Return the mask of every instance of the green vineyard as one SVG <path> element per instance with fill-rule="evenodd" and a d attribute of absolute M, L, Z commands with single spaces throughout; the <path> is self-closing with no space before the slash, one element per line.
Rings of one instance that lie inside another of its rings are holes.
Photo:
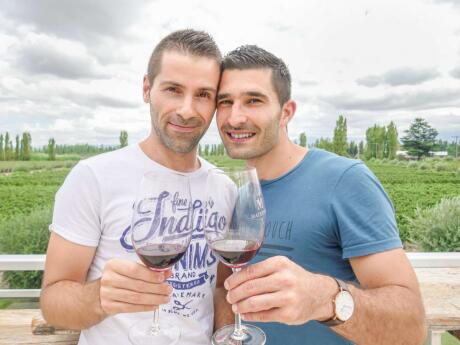
<path fill-rule="evenodd" d="M 49 233 L 48 228 L 51 218 L 55 193 L 63 182 L 70 169 L 78 161 L 52 162 L 43 161 L 39 162 L 2 162 L 0 178 L 0 253 L 12 254 L 27 253 L 45 253 Z M 433 206 L 446 197 L 452 197 L 460 195 L 460 175 L 456 161 L 446 162 L 442 169 L 435 168 L 439 162 L 427 160 L 423 162 L 403 162 L 371 160 L 366 163 L 380 180 L 393 202 L 402 240 L 408 246 L 408 219 L 414 215 L 417 208 L 424 209 Z M 41 273 L 34 273 L 8 272 L 5 278 L 12 287 L 36 287 L 40 285 Z M 225 156 L 208 156 L 208 160 L 218 166 L 227 167 L 244 165 L 244 161 L 234 161 Z"/>

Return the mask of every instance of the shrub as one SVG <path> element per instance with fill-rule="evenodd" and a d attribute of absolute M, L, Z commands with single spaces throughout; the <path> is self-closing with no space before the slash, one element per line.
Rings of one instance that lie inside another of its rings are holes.
<path fill-rule="evenodd" d="M 67 168 L 72 168 L 76 163 L 77 162 L 67 161 L 66 160 L 64 167 Z"/>
<path fill-rule="evenodd" d="M 448 156 L 444 158 L 444 161 L 448 161 L 449 162 L 454 160 L 455 159 L 451 156 Z"/>
<path fill-rule="evenodd" d="M 40 209 L 32 211 L 29 215 L 18 215 L 8 220 L 4 220 L 0 221 L 0 252 L 7 254 L 41 254 L 45 253 L 49 237 L 48 227 L 51 222 L 52 214 L 52 209 Z M 17 272 L 9 271 L 3 274 L 4 279 L 11 288 L 40 288 L 42 276 L 42 272 L 38 271 Z"/>
<path fill-rule="evenodd" d="M 394 159 L 390 161 L 390 164 L 397 165 L 398 164 L 398 160 L 396 159 Z"/>
<path fill-rule="evenodd" d="M 460 251 L 460 195 L 450 199 L 444 198 L 432 208 L 423 209 L 417 208 L 413 217 L 408 219 L 408 237 L 409 241 L 416 244 L 420 248 L 426 251 L 450 251 Z"/>
<path fill-rule="evenodd" d="M 420 164 L 419 167 L 420 170 L 428 170 L 430 167 L 431 166 L 427 163 L 424 162 Z"/>
<path fill-rule="evenodd" d="M 385 164 L 389 162 L 389 159 L 388 158 L 384 158 L 381 160 L 383 164 L 384 162 Z"/>
<path fill-rule="evenodd" d="M 15 169 L 14 167 L 14 171 L 19 172 L 25 172 L 29 171 L 29 168 L 25 165 L 21 165 L 17 166 Z"/>
<path fill-rule="evenodd" d="M 418 165 L 419 164 L 415 161 L 411 161 L 406 165 L 410 168 L 416 168 Z"/>
<path fill-rule="evenodd" d="M 448 164 L 442 163 L 439 163 L 435 164 L 435 167 L 436 171 L 447 171 L 449 168 Z"/>

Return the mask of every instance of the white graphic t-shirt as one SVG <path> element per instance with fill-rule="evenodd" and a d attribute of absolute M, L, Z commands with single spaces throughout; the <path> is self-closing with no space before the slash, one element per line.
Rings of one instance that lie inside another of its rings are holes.
<path fill-rule="evenodd" d="M 86 281 L 92 281 L 101 277 L 103 269 L 107 261 L 114 258 L 120 258 L 140 262 L 131 245 L 130 235 L 132 212 L 141 179 L 144 173 L 159 169 L 170 170 L 147 157 L 137 144 L 111 152 L 99 155 L 79 162 L 71 171 L 56 195 L 53 219 L 49 229 L 70 241 L 83 245 L 97 247 Z M 200 158 L 201 168 L 187 175 L 190 177 L 194 226 L 194 234 L 186 253 L 173 268 L 173 276 L 169 281 L 174 290 L 169 304 L 160 306 L 160 319 L 181 328 L 181 338 L 178 344 L 191 345 L 209 344 L 213 329 L 213 291 L 215 287 L 218 261 L 206 243 L 204 236 L 204 202 L 207 170 L 213 165 Z M 81 332 L 79 345 L 123 345 L 130 344 L 128 337 L 129 328 L 135 323 L 144 318 L 153 318 L 153 311 L 143 313 L 124 313 L 108 317 L 100 323 Z M 223 216 L 215 214 L 213 218 L 216 221 Z"/>

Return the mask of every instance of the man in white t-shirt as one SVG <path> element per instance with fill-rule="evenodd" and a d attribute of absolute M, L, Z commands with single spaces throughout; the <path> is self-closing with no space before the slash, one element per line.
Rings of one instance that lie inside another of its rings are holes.
<path fill-rule="evenodd" d="M 67 328 L 82 330 L 79 345 L 129 345 L 128 332 L 130 327 L 143 318 L 152 317 L 154 309 L 160 307 L 160 317 L 182 329 L 180 344 L 200 345 L 209 343 L 213 328 L 214 302 L 217 309 L 225 303 L 220 289 L 222 285 L 217 276 L 217 260 L 206 244 L 203 232 L 203 204 L 207 169 L 212 165 L 197 156 L 197 145 L 212 120 L 220 72 L 221 55 L 216 44 L 207 33 L 191 30 L 181 30 L 167 36 L 154 48 L 143 84 L 143 99 L 150 107 L 152 129 L 150 135 L 140 143 L 81 161 L 71 171 L 56 196 L 41 297 L 41 306 L 44 317 L 51 324 Z M 192 190 L 195 234 L 185 255 L 171 270 L 161 273 L 152 271 L 138 262 L 130 241 L 130 225 L 133 205 L 141 178 L 145 172 L 154 170 L 179 171 L 190 175 Z M 213 302 L 213 292 L 217 285 L 216 293 Z M 219 317 L 215 324 L 219 327 Z"/>

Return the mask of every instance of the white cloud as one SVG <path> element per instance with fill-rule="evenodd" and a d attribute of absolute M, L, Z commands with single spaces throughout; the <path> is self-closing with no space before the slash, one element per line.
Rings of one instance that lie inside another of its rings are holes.
<path fill-rule="evenodd" d="M 129 28 L 136 23 L 137 19 L 144 9 L 144 3 L 140 2 L 135 4 L 128 0 L 112 0 L 109 5 L 103 0 L 58 1 L 54 0 L 20 1 L 10 0 L 2 0 L 2 11 L 7 16 L 15 19 L 18 23 L 32 25 L 38 31 L 57 36 L 88 42 L 98 41 L 104 37 L 126 37 Z"/>
<path fill-rule="evenodd" d="M 450 71 L 450 75 L 455 78 L 458 79 L 460 79 L 460 65 Z"/>
<path fill-rule="evenodd" d="M 379 2 L 364 0 L 348 2 L 337 0 L 325 2 L 320 0 L 279 2 L 274 0 L 254 1 L 235 0 L 230 4 L 200 0 L 185 1 L 180 4 L 166 0 L 138 2 L 123 0 L 108 2 L 102 0 L 62 1 L 45 0 L 27 1 L 3 0 L 0 10 L 0 127 L 14 133 L 31 129 L 35 144 L 44 144 L 52 135 L 60 142 L 118 143 L 119 129 L 128 129 L 131 140 L 140 139 L 149 129 L 149 114 L 141 99 L 141 84 L 151 50 L 161 37 L 173 30 L 189 27 L 210 31 L 224 53 L 243 44 L 256 44 L 283 58 L 289 67 L 293 78 L 293 95 L 298 104 L 297 113 L 289 127 L 290 136 L 296 137 L 304 130 L 309 138 L 331 136 L 338 114 L 347 115 L 350 136 L 361 138 L 367 127 L 377 122 L 387 123 L 393 119 L 402 128 L 408 125 L 415 115 L 425 117 L 445 137 L 460 132 L 458 117 L 460 113 L 459 98 L 455 95 L 460 92 L 458 17 L 457 1 L 388 0 Z M 220 140 L 213 124 L 204 141 L 216 143 Z"/>
<path fill-rule="evenodd" d="M 361 78 L 356 79 L 357 84 L 369 87 L 374 87 L 380 85 L 400 86 L 401 85 L 417 85 L 425 82 L 431 80 L 435 79 L 440 76 L 440 73 L 434 68 L 414 69 L 410 67 L 402 67 L 393 69 L 386 72 L 380 76 L 372 75 Z"/>
<path fill-rule="evenodd" d="M 90 56 L 84 45 L 78 42 L 60 39 L 42 34 L 31 34 L 26 36 L 20 41 L 10 46 L 8 59 L 13 67 L 28 78 L 35 76 L 41 76 L 45 75 L 68 79 L 80 79 L 84 78 L 89 79 L 105 78 L 109 76 L 103 72 L 103 67 L 99 65 L 95 58 Z"/>
<path fill-rule="evenodd" d="M 422 91 L 398 93 L 395 92 L 370 98 L 357 96 L 349 93 L 343 93 L 332 96 L 326 96 L 321 99 L 340 110 L 356 110 L 377 111 L 400 110 L 413 109 L 417 110 L 422 109 L 429 110 L 435 108 L 460 107 L 460 87 L 453 89 L 435 89 L 428 91 Z"/>

